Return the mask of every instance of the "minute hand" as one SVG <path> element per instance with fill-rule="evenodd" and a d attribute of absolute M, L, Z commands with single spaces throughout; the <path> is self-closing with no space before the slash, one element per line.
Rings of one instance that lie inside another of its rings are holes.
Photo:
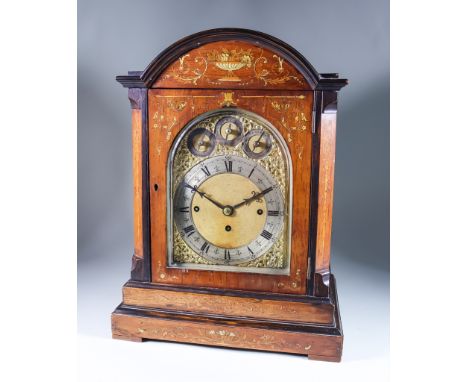
<path fill-rule="evenodd" d="M 191 189 L 199 194 L 203 198 L 205 198 L 215 205 L 221 209 L 224 209 L 225 207 L 216 201 L 207 196 L 205 192 L 202 192 L 197 189 L 197 188 L 190 185 L 186 183 L 185 186 Z"/>
<path fill-rule="evenodd" d="M 235 209 L 249 203 L 253 200 L 257 199 L 262 196 L 273 190 L 273 187 L 270 187 L 253 196 L 247 199 L 244 199 L 244 201 L 238 204 L 233 206 L 234 210 Z"/>

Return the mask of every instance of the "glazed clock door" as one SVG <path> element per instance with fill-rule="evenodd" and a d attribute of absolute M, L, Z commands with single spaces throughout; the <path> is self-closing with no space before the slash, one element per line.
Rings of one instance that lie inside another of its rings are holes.
<path fill-rule="evenodd" d="M 306 235 L 300 234 L 309 230 L 311 154 L 311 92 L 263 92 L 262 97 L 248 91 L 237 91 L 226 96 L 226 92 L 214 90 L 161 90 L 149 90 L 149 146 L 151 194 L 151 227 L 152 281 L 157 283 L 304 294 L 308 269 L 307 255 L 309 242 Z M 235 100 L 235 104 L 225 105 L 226 100 Z"/>

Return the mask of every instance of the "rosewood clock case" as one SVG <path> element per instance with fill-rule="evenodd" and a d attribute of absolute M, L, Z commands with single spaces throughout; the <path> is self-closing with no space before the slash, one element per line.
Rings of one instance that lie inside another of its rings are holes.
<path fill-rule="evenodd" d="M 131 72 L 116 79 L 127 88 L 132 110 L 132 131 L 134 198 L 134 250 L 130 280 L 123 286 L 123 301 L 112 314 L 112 333 L 114 338 L 138 341 L 149 339 L 282 352 L 308 355 L 311 359 L 337 361 L 341 359 L 343 338 L 334 278 L 330 271 L 330 254 L 337 103 L 337 92 L 348 83 L 336 74 L 319 74 L 301 54 L 284 42 L 263 33 L 241 29 L 216 29 L 198 33 L 182 39 L 165 50 L 153 60 L 143 72 Z M 172 245 L 167 231 L 173 229 L 168 222 L 169 204 L 170 158 L 174 143 L 187 126 L 201 115 L 219 110 L 230 110 L 251 113 L 267 121 L 284 140 L 290 157 L 291 199 L 291 224 L 289 256 L 285 273 L 237 272 L 215 269 L 191 269 L 171 266 L 168 247 Z"/>

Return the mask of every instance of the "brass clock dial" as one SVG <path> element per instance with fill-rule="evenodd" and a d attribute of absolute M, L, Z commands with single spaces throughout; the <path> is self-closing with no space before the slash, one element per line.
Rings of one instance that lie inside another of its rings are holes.
<path fill-rule="evenodd" d="M 197 253 L 204 258 L 216 264 L 234 265 L 258 258 L 268 251 L 282 233 L 284 209 L 284 201 L 278 186 L 273 178 L 266 170 L 250 159 L 233 156 L 217 156 L 201 162 L 188 171 L 175 193 L 175 221 L 183 240 Z"/>
<path fill-rule="evenodd" d="M 287 274 L 290 255 L 290 194 L 290 167 L 286 144 L 274 127 L 257 115 L 234 108 L 224 108 L 198 117 L 185 128 L 174 144 L 169 173 L 170 188 L 168 203 L 170 212 L 168 224 L 173 228 L 169 233 L 169 262 L 170 266 L 212 270 L 224 270 L 263 273 L 278 273 Z"/>

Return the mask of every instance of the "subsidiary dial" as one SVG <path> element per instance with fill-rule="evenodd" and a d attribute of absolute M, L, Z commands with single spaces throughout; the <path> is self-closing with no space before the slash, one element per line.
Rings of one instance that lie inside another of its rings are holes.
<path fill-rule="evenodd" d="M 272 146 L 272 142 L 270 134 L 264 129 L 256 129 L 248 132 L 244 138 L 243 145 L 243 149 L 247 156 L 253 159 L 260 159 L 268 155 L 271 150 Z"/>
<path fill-rule="evenodd" d="M 220 119 L 216 124 L 215 128 L 216 134 L 218 141 L 225 145 L 231 146 L 235 146 L 241 142 L 243 135 L 243 127 L 241 121 L 234 117 L 228 116 Z"/>
<path fill-rule="evenodd" d="M 192 154 L 198 156 L 203 157 L 208 156 L 212 153 L 215 148 L 216 144 L 216 139 L 214 134 L 210 131 L 204 128 L 195 128 L 189 135 L 187 140 L 187 144 L 189 149 Z"/>

